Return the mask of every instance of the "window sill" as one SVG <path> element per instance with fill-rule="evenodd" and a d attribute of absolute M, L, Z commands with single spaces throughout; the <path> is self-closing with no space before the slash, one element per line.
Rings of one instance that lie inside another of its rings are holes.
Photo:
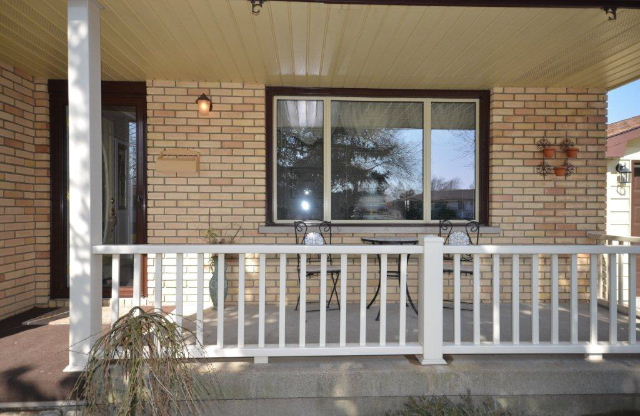
<path fill-rule="evenodd" d="M 432 225 L 403 226 L 393 225 L 383 225 L 379 226 L 369 225 L 334 225 L 332 228 L 332 234 L 392 234 L 396 235 L 403 234 L 437 234 L 439 230 L 438 225 Z M 264 225 L 259 227 L 259 232 L 265 234 L 294 234 L 293 225 Z M 501 234 L 501 230 L 499 227 L 487 226 L 480 226 L 480 235 Z M 454 230 L 464 230 L 464 225 L 454 225 Z"/>

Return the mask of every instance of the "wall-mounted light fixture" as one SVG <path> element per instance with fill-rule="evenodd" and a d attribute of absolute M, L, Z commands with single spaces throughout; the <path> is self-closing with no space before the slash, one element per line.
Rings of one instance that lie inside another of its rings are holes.
<path fill-rule="evenodd" d="M 264 0 L 249 0 L 251 4 L 251 13 L 254 15 L 259 15 L 261 11 L 262 7 L 264 3 Z"/>
<path fill-rule="evenodd" d="M 197 99 L 196 102 L 198 106 L 198 111 L 201 116 L 204 116 L 209 114 L 209 113 L 212 109 L 212 102 L 206 94 L 202 93 Z"/>
<path fill-rule="evenodd" d="M 626 184 L 630 183 L 630 178 L 631 170 L 623 163 L 618 163 L 615 168 L 615 169 L 618 174 L 618 183 L 621 184 Z"/>
<path fill-rule="evenodd" d="M 615 7 L 603 7 L 603 9 L 605 12 L 606 16 L 609 21 L 613 21 L 617 19 L 617 8 Z"/>

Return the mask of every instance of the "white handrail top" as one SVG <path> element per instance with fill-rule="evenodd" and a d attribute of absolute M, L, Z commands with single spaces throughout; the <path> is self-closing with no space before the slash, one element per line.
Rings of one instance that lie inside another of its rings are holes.
<path fill-rule="evenodd" d="M 598 245 L 477 245 L 459 246 L 445 245 L 443 251 L 446 254 L 521 254 L 525 255 L 542 254 L 621 254 L 627 253 L 632 254 L 640 254 L 640 246 L 620 246 Z"/>
<path fill-rule="evenodd" d="M 93 253 L 102 255 L 111 254 L 169 254 L 180 253 L 184 254 L 193 253 L 238 254 L 254 253 L 259 254 L 421 254 L 424 248 L 418 245 L 326 245 L 320 246 L 300 245 L 264 244 L 242 245 L 238 244 L 222 245 L 172 244 L 137 244 L 135 245 L 98 245 L 93 247 Z"/>
<path fill-rule="evenodd" d="M 239 254 L 249 253 L 272 254 L 421 254 L 424 247 L 417 245 L 326 245 L 322 246 L 266 244 L 260 245 L 208 245 L 186 244 L 139 244 L 135 245 L 98 245 L 93 247 L 93 253 L 102 255 L 117 254 L 167 254 L 180 253 L 184 254 L 193 253 Z M 541 254 L 640 254 L 640 246 L 579 245 L 477 245 L 459 246 L 445 245 L 442 250 L 446 254 L 522 254 L 526 255 Z"/>
<path fill-rule="evenodd" d="M 600 233 L 594 232 L 588 232 L 587 235 L 592 238 L 596 240 L 611 240 L 627 242 L 634 243 L 640 243 L 640 237 L 638 236 L 623 235 L 607 234 Z"/>

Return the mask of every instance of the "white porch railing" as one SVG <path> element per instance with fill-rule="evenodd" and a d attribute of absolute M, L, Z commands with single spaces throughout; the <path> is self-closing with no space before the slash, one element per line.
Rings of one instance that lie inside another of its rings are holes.
<path fill-rule="evenodd" d="M 619 321 L 617 300 L 619 291 L 617 258 L 623 254 L 628 256 L 628 272 L 627 276 L 629 291 L 636 291 L 636 257 L 640 252 L 640 247 L 624 246 L 585 245 L 565 246 L 558 245 L 504 246 L 486 246 L 444 246 L 443 253 L 454 255 L 454 301 L 455 317 L 454 321 L 455 341 L 444 345 L 443 352 L 453 354 L 471 354 L 522 353 L 526 354 L 547 353 L 583 353 L 593 355 L 609 353 L 640 353 L 640 348 L 636 342 L 637 322 L 635 312 L 627 313 L 627 323 L 626 339 L 619 339 Z M 459 260 L 461 255 L 473 255 L 473 341 L 465 343 L 460 342 L 460 327 Z M 482 255 L 491 256 L 492 278 L 492 312 L 491 317 L 492 339 L 484 341 L 480 340 L 480 259 Z M 499 272 L 502 257 L 511 258 L 511 339 L 505 341 L 501 337 L 500 301 L 501 297 L 500 286 L 505 275 Z M 522 322 L 520 310 L 521 280 L 520 267 L 522 258 L 530 258 L 531 292 L 530 313 L 531 339 L 520 339 L 520 329 Z M 541 341 L 540 332 L 541 324 L 540 317 L 541 309 L 540 292 L 541 273 L 540 268 L 542 256 L 550 259 L 550 339 L 545 342 Z M 609 299 L 615 299 L 608 306 L 608 318 L 605 322 L 599 314 L 598 292 L 603 255 L 605 257 L 610 278 Z M 559 262 L 561 258 L 570 260 L 563 275 L 568 275 L 569 303 L 568 310 L 569 324 L 561 329 L 560 310 L 560 273 Z M 582 301 L 588 304 L 588 313 L 579 313 L 580 298 L 579 293 L 580 288 L 588 298 Z M 579 269 L 578 262 L 579 256 L 588 270 L 582 273 L 587 279 L 581 285 L 578 280 Z M 589 327 L 588 336 L 579 338 L 579 324 L 588 320 Z M 599 327 L 608 325 L 608 337 L 599 336 Z M 629 299 L 629 310 L 636 311 L 636 298 Z"/>
<path fill-rule="evenodd" d="M 617 273 L 618 297 L 617 302 L 620 310 L 626 312 L 629 305 L 630 297 L 637 297 L 636 293 L 632 293 L 628 285 L 629 280 L 628 275 L 629 254 L 625 253 L 616 255 Z M 640 243 L 640 237 L 627 235 L 604 234 L 592 232 L 594 233 L 589 233 L 589 237 L 604 244 L 614 246 L 625 246 L 636 245 Z M 601 277 L 599 281 L 600 286 L 599 297 L 604 304 L 608 304 L 609 300 L 609 292 L 608 287 L 609 281 L 609 277 L 605 272 Z"/>
<path fill-rule="evenodd" d="M 628 254 L 628 288 L 635 293 L 636 259 L 640 247 L 591 245 L 573 246 L 443 246 L 441 238 L 426 237 L 420 246 L 381 246 L 359 245 L 310 246 L 292 245 L 139 245 L 94 247 L 94 255 L 113 255 L 112 319 L 117 319 L 119 312 L 119 260 L 121 255 L 134 254 L 134 270 L 140 270 L 143 254 L 155 258 L 153 306 L 158 309 L 165 307 L 162 289 L 165 278 L 163 259 L 175 255 L 175 313 L 178 323 L 183 323 L 185 255 L 196 256 L 195 335 L 204 348 L 193 348 L 193 355 L 209 357 L 254 357 L 258 362 L 273 356 L 389 355 L 420 354 L 423 364 L 444 363 L 443 354 L 580 353 L 596 355 L 608 353 L 640 353 L 640 347 L 636 342 L 636 315 L 620 317 L 616 302 L 612 302 L 605 317 L 599 314 L 597 294 L 602 255 L 608 258 L 610 299 L 618 299 L 617 255 Z M 337 284 L 340 306 L 334 320 L 327 324 L 327 309 L 321 306 L 317 312 L 307 312 L 307 259 L 311 256 L 320 256 L 319 285 L 319 305 L 326 305 L 328 287 L 327 270 L 328 256 L 339 258 L 340 272 Z M 216 253 L 220 270 L 228 259 L 238 256 L 236 301 L 225 301 L 224 279 L 218 279 L 217 294 L 218 304 L 210 320 L 205 319 L 205 261 L 211 253 Z M 257 338 L 247 342 L 247 272 L 245 263 L 248 258 L 256 258 L 258 286 L 257 295 Z M 415 315 L 406 306 L 406 289 L 409 278 L 408 256 L 418 257 L 418 322 L 412 333 L 407 327 L 407 316 L 415 323 Z M 379 320 L 376 340 L 369 333 L 374 317 L 367 314 L 368 272 L 380 273 Z M 391 313 L 388 308 L 388 258 L 399 259 L 399 302 Z M 445 327 L 443 280 L 453 279 L 453 320 Z M 288 267 L 298 254 L 301 261 L 295 288 L 287 285 Z M 470 280 L 472 313 L 463 309 L 463 278 Z M 287 291 L 300 289 L 300 311 L 293 312 L 294 302 L 287 303 Z M 134 306 L 141 303 L 140 273 L 134 273 Z M 453 256 L 453 272 L 451 276 L 443 274 L 443 257 Z M 461 256 L 472 256 L 472 267 L 468 275 L 461 265 Z M 267 310 L 267 286 L 271 286 L 271 304 L 277 298 L 271 314 Z M 508 332 L 502 324 L 506 304 L 511 318 Z M 379 269 L 369 270 L 369 259 L 380 256 Z M 215 325 L 215 342 L 211 343 L 204 334 Z M 268 339 L 266 325 L 277 326 L 277 334 Z M 225 326 L 231 313 L 238 328 Z M 267 279 L 268 257 L 271 270 L 278 278 Z M 445 340 L 443 333 L 452 327 L 452 340 Z M 636 310 L 635 296 L 629 299 L 629 310 Z M 597 332 L 607 325 L 608 337 Z M 512 286 L 510 292 L 501 291 L 505 284 Z M 520 331 L 524 325 L 531 334 L 525 335 Z M 235 338 L 228 343 L 231 329 Z M 289 323 L 293 315 L 296 325 Z M 580 331 L 587 324 L 588 332 Z M 318 333 L 311 336 L 309 328 Z"/>

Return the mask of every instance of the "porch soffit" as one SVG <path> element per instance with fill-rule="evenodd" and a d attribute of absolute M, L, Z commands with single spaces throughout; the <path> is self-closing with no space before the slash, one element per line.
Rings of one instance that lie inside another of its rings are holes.
<path fill-rule="evenodd" d="M 498 86 L 560 86 L 613 88 L 640 77 L 640 10 L 620 9 L 616 21 L 607 21 L 603 11 L 595 9 L 551 9 L 360 5 L 284 2 L 267 1 L 260 16 L 252 16 L 246 0 L 103 0 L 102 45 L 103 74 L 104 80 L 135 80 L 160 79 L 253 82 L 274 85 L 379 88 L 449 88 L 482 89 Z M 2 0 L 0 11 L 0 61 L 14 65 L 36 76 L 48 78 L 66 78 L 66 0 Z"/>

